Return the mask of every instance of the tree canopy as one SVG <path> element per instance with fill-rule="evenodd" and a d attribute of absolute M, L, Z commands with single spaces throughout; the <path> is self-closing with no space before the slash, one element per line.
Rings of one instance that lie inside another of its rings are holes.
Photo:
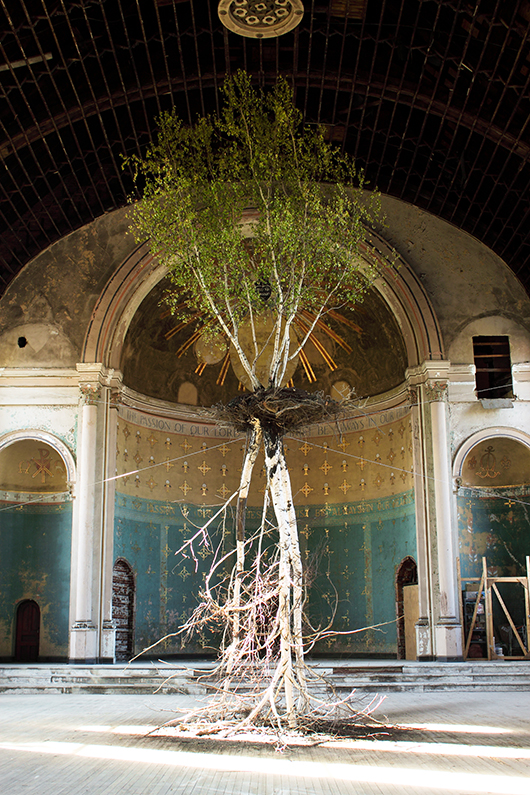
<path fill-rule="evenodd" d="M 353 160 L 326 141 L 324 129 L 303 123 L 287 81 L 281 78 L 270 91 L 255 90 L 247 73 L 239 72 L 224 83 L 222 109 L 218 115 L 199 118 L 193 126 L 185 126 L 174 110 L 160 115 L 158 137 L 143 158 L 131 158 L 142 199 L 131 208 L 132 224 L 137 240 L 149 239 L 152 251 L 167 264 L 174 287 L 167 299 L 176 315 L 192 307 L 205 333 L 219 326 L 235 348 L 253 389 L 281 387 L 289 362 L 295 358 L 324 314 L 330 309 L 359 301 L 374 277 L 374 266 L 359 258 L 359 247 L 368 226 L 379 216 L 379 195 L 363 192 L 364 174 L 356 169 Z M 265 314 L 271 319 L 267 328 L 270 367 L 265 375 L 256 366 L 262 347 L 255 320 Z M 253 344 L 248 349 L 241 344 L 240 330 L 243 320 L 250 324 Z M 307 323 L 293 336 L 293 321 L 301 309 L 309 313 Z"/>

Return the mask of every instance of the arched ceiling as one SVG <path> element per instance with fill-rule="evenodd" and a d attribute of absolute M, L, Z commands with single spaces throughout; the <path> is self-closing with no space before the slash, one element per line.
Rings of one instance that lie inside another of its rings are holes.
<path fill-rule="evenodd" d="M 279 73 L 288 77 L 295 89 L 296 102 L 308 122 L 326 125 L 330 139 L 357 157 L 373 187 L 429 210 L 476 236 L 503 258 L 530 291 L 530 234 L 528 192 L 530 181 L 530 91 L 530 0 L 303 0 L 305 13 L 297 29 L 278 38 L 250 39 L 228 31 L 218 19 L 216 0 L 0 0 L 0 291 L 4 290 L 19 270 L 49 244 L 109 210 L 122 206 L 132 190 L 131 175 L 121 169 L 121 154 L 143 153 L 152 135 L 158 113 L 174 104 L 185 121 L 216 109 L 223 77 L 239 68 L 247 69 L 259 84 L 271 84 Z"/>

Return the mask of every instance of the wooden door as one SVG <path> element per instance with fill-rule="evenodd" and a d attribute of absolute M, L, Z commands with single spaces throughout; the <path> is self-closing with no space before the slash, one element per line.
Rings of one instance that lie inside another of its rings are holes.
<path fill-rule="evenodd" d="M 114 565 L 113 576 L 112 617 L 116 626 L 116 639 L 115 652 L 116 660 L 127 660 L 132 657 L 133 647 L 134 603 L 134 576 L 131 568 L 126 561 L 118 559 Z"/>
<path fill-rule="evenodd" d="M 419 618 L 419 611 L 418 588 L 418 584 L 411 584 L 403 587 L 403 604 L 404 624 L 405 646 L 405 659 L 410 660 L 416 660 L 417 655 L 416 632 L 416 624 Z"/>
<path fill-rule="evenodd" d="M 36 602 L 32 600 L 25 600 L 18 606 L 16 620 L 15 660 L 18 662 L 37 662 L 39 653 L 40 615 L 40 609 Z"/>

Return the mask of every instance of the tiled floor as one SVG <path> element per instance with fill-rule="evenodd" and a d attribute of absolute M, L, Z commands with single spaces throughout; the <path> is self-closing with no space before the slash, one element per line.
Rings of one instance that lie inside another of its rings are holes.
<path fill-rule="evenodd" d="M 165 721 L 175 708 L 193 702 L 189 696 L 7 694 L 0 696 L 0 793 L 10 795 L 190 795 L 310 795 L 410 795 L 444 793 L 497 793 L 501 795 L 530 795 L 530 693 L 468 692 L 392 693 L 375 715 L 381 722 L 422 727 L 409 734 L 388 735 L 383 728 L 373 736 L 304 747 L 289 747 L 281 753 L 261 743 L 204 740 L 186 741 L 146 735 L 147 729 Z"/>

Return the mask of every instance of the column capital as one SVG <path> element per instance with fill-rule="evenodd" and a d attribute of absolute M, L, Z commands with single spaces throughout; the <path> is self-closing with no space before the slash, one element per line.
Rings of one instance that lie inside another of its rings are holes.
<path fill-rule="evenodd" d="M 448 383 L 444 381 L 427 381 L 424 386 L 424 391 L 425 397 L 428 402 L 446 402 L 448 398 Z"/>

